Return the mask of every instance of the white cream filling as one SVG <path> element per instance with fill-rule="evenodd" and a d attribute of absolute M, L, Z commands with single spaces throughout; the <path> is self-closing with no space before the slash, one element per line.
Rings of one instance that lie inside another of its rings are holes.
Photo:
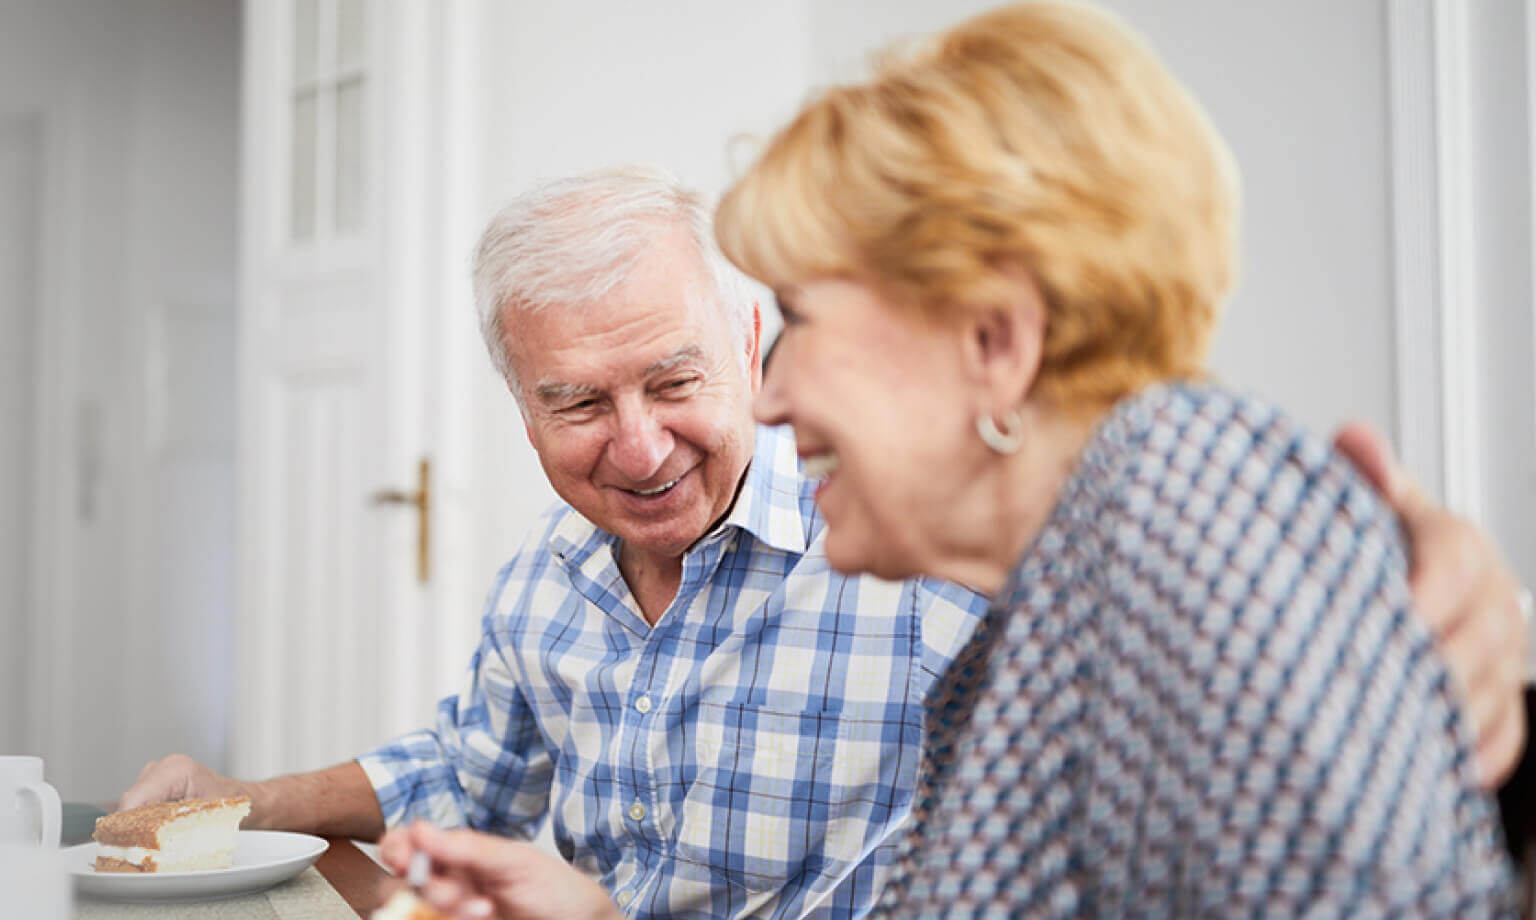
<path fill-rule="evenodd" d="M 146 857 L 152 855 L 158 857 L 161 852 L 157 849 L 148 849 L 140 847 L 122 847 L 98 844 L 98 856 L 108 858 L 116 859 L 136 865 L 142 864 Z"/>

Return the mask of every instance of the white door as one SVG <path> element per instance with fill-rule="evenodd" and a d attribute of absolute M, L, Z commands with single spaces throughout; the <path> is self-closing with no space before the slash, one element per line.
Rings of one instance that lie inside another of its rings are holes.
<path fill-rule="evenodd" d="M 427 0 L 379 4 L 356 0 L 246 0 L 243 117 L 240 498 L 236 704 L 232 728 L 232 770 L 251 777 L 330 765 L 425 721 L 432 709 L 433 661 L 442 627 L 434 618 L 444 590 L 438 572 L 419 572 L 423 522 L 410 502 L 377 503 L 380 492 L 415 493 L 422 461 L 434 459 L 438 412 L 444 182 L 437 152 L 441 143 L 441 5 Z M 434 509 L 431 534 L 439 545 L 452 535 L 443 515 Z"/>
<path fill-rule="evenodd" d="M 41 229 L 38 192 L 41 182 L 39 121 L 27 116 L 0 117 L 0 433 L 0 514 L 0 637 L 0 701 L 0 753 L 35 751 L 38 742 L 32 722 L 36 700 L 28 691 L 37 674 L 31 663 L 37 659 L 33 631 L 33 517 L 32 501 L 36 485 L 33 474 L 36 391 L 34 357 L 36 352 L 38 244 Z"/>

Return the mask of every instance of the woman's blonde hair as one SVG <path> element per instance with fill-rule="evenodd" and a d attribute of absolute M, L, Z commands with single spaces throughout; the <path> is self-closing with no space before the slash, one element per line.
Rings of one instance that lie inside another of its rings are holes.
<path fill-rule="evenodd" d="M 887 59 L 868 82 L 831 89 L 806 105 L 724 198 L 717 213 L 716 233 L 726 256 L 774 289 L 819 277 L 857 277 L 936 315 L 1003 302 L 1015 289 L 1008 271 L 1023 266 L 1038 280 L 1049 306 L 1044 351 L 1035 391 L 1074 405 L 1109 403 L 1155 380 L 1200 374 L 1217 315 L 1234 279 L 1237 181 L 1231 156 L 1194 99 L 1125 26 L 1104 12 L 1062 3 L 1020 3 L 989 12 L 943 33 L 911 55 Z"/>

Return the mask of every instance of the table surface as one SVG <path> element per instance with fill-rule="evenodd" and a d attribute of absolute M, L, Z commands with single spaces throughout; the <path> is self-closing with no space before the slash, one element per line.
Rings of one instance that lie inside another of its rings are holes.
<path fill-rule="evenodd" d="M 343 838 L 326 838 L 331 845 L 316 863 L 316 868 L 327 881 L 360 916 L 365 917 L 385 901 L 391 890 L 386 883 L 392 876 L 350 840 Z"/>

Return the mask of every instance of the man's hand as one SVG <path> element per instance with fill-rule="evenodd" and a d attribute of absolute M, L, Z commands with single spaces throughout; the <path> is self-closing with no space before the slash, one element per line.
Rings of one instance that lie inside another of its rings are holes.
<path fill-rule="evenodd" d="M 1465 714 L 1475 736 L 1477 764 L 1482 781 L 1490 790 L 1502 783 L 1519 761 L 1526 739 L 1523 687 L 1526 675 L 1528 638 L 1521 608 L 1521 587 L 1488 537 L 1474 525 L 1431 501 L 1398 463 L 1383 438 L 1370 426 L 1356 422 L 1345 426 L 1335 435 L 1335 448 L 1348 457 L 1402 519 L 1410 541 L 1410 586 L 1417 612 L 1429 622 L 1443 659 L 1463 692 Z"/>
<path fill-rule="evenodd" d="M 415 852 L 421 850 L 431 856 L 431 875 L 419 893 L 429 904 L 459 920 L 481 920 L 494 916 L 507 920 L 619 920 L 623 917 L 600 885 L 573 867 L 524 843 L 467 830 L 443 831 L 419 821 L 408 827 L 388 832 L 380 843 L 379 855 L 383 862 L 404 877 Z"/>
<path fill-rule="evenodd" d="M 132 787 L 124 792 L 117 804 L 119 811 L 150 803 L 195 798 L 219 798 L 251 794 L 247 784 L 222 775 L 182 754 L 174 754 L 145 765 Z"/>
<path fill-rule="evenodd" d="M 326 769 L 254 782 L 240 781 L 220 774 L 186 756 L 177 753 L 146 765 L 133 785 L 121 796 L 117 808 L 122 810 L 153 802 L 194 798 L 216 798 L 244 795 L 251 799 L 251 814 L 241 825 L 247 829 L 283 830 L 375 841 L 384 830 L 384 821 L 374 790 L 363 768 L 353 760 Z"/>

